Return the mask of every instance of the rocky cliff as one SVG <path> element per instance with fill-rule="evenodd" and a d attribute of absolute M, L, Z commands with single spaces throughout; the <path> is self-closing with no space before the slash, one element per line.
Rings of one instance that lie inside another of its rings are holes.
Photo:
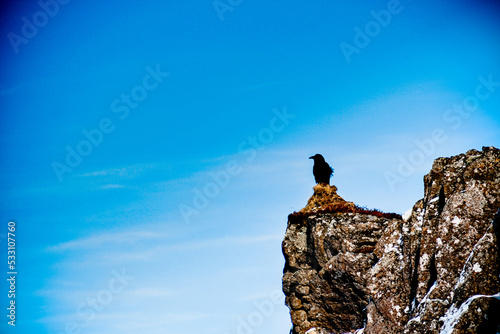
<path fill-rule="evenodd" d="M 481 151 L 473 150 L 454 157 L 436 159 L 430 172 L 424 178 L 424 197 L 415 204 L 412 211 L 404 219 L 394 214 L 385 214 L 360 208 L 338 196 L 335 188 L 315 187 L 315 193 L 304 210 L 290 215 L 283 245 L 285 260 L 283 286 L 293 325 L 292 334 L 362 333 L 366 334 L 383 333 L 436 333 L 447 334 L 470 333 L 500 333 L 500 150 L 485 146 Z"/>

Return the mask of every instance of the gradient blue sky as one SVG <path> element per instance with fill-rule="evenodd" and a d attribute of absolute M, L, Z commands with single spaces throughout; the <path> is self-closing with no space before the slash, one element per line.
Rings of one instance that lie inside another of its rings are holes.
<path fill-rule="evenodd" d="M 498 7 L 487 1 L 372 1 L 365 3 L 349 1 L 219 1 L 229 9 L 219 15 L 213 2 L 133 1 L 108 2 L 90 1 L 67 1 L 45 19 L 36 0 L 2 6 L 0 102 L 1 110 L 1 175 L 0 246 L 5 254 L 7 221 L 16 220 L 18 273 L 16 330 L 7 325 L 5 315 L 1 314 L 1 333 L 139 333 L 149 334 L 240 333 L 253 320 L 252 333 L 287 333 L 290 327 L 288 311 L 279 297 L 283 262 L 281 244 L 288 214 L 304 207 L 314 184 L 310 155 L 321 152 L 336 171 L 332 181 L 345 199 L 372 208 L 403 213 L 424 195 L 422 179 L 436 157 L 453 155 L 484 146 L 500 147 L 500 23 Z M 66 164 L 67 150 L 79 147 L 92 151 L 58 178 L 53 163 Z M 23 38 L 23 17 L 32 22 L 34 15 L 40 26 L 20 44 L 12 41 L 12 33 Z M 107 130 L 89 150 L 84 132 L 101 127 Z M 1 308 L 5 310 L 8 301 L 6 281 L 2 279 L 0 294 Z M 124 271 L 131 279 L 119 288 L 115 275 Z M 357 51 L 346 58 L 340 46 L 357 46 Z M 132 93 L 142 100 L 136 104 L 119 101 Z M 373 12 L 385 18 L 384 26 L 374 24 Z M 211 191 L 212 196 L 201 203 L 197 192 Z M 226 175 L 218 187 L 212 175 Z M 356 37 L 368 27 L 371 38 Z M 390 18 L 379 13 L 389 7 L 393 12 Z M 91 299 L 101 298 L 101 305 L 89 306 Z M 194 209 L 186 220 L 182 208 Z M 150 71 L 164 72 L 154 81 Z M 289 114 L 285 122 L 275 115 Z"/>

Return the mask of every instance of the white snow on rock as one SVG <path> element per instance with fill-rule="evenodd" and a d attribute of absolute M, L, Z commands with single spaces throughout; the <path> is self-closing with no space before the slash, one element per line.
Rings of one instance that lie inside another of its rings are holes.
<path fill-rule="evenodd" d="M 403 220 L 406 221 L 410 218 L 412 211 L 412 209 L 409 209 L 409 210 L 405 212 L 402 216 Z"/>
<path fill-rule="evenodd" d="M 411 319 L 411 320 L 408 321 L 408 325 L 409 324 L 413 322 L 421 322 L 421 320 L 420 315 L 416 317 Z"/>
<path fill-rule="evenodd" d="M 500 300 L 500 293 L 494 295 L 475 295 L 466 300 L 457 310 L 456 305 L 452 305 L 445 314 L 445 315 L 439 319 L 444 322 L 444 323 L 441 329 L 440 334 L 450 334 L 453 332 L 454 328 L 458 323 L 462 315 L 467 312 L 470 305 L 474 300 L 482 297 L 487 298 L 496 298 Z"/>
<path fill-rule="evenodd" d="M 439 198 L 440 197 L 436 197 L 432 199 L 428 202 L 431 203 L 436 202 Z"/>

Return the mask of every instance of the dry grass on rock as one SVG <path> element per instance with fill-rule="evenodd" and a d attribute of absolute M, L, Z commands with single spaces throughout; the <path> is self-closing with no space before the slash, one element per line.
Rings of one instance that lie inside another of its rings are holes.
<path fill-rule="evenodd" d="M 298 212 L 291 213 L 291 216 L 298 217 L 306 217 L 312 215 L 324 213 L 356 213 L 367 214 L 390 219 L 394 218 L 401 219 L 401 215 L 393 213 L 385 213 L 376 209 L 369 209 L 365 207 L 356 206 L 353 202 L 346 201 L 340 196 L 337 193 L 337 187 L 333 185 L 319 184 L 314 187 L 314 194 L 310 197 L 306 206 Z"/>

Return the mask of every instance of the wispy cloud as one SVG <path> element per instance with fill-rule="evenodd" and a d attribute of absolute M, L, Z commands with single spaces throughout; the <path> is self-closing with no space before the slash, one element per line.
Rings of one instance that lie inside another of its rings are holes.
<path fill-rule="evenodd" d="M 103 190 L 112 189 L 122 189 L 127 188 L 127 186 L 119 184 L 107 184 L 99 186 L 99 189 Z"/>
<path fill-rule="evenodd" d="M 159 239 L 165 238 L 167 235 L 163 233 L 148 231 L 127 231 L 125 232 L 105 233 L 60 243 L 56 245 L 48 247 L 46 250 L 50 252 L 60 252 L 85 248 L 94 248 L 102 245 L 111 243 L 116 244 L 131 243 L 135 243 L 143 241 Z"/>
<path fill-rule="evenodd" d="M 172 327 L 187 326 L 194 321 L 201 321 L 213 317 L 213 314 L 197 312 L 164 312 L 155 309 L 147 308 L 142 311 L 128 312 L 105 313 L 99 314 L 91 325 L 86 328 L 86 332 L 99 333 L 138 333 L 145 332 L 155 334 L 165 333 L 166 331 L 171 332 Z"/>
<path fill-rule="evenodd" d="M 272 241 L 282 240 L 282 235 L 262 235 L 260 236 L 236 236 L 220 238 L 206 239 L 192 242 L 188 242 L 175 245 L 169 247 L 169 249 L 179 251 L 188 251 L 199 250 L 209 248 L 220 247 L 224 247 L 234 245 L 248 245 Z"/>
<path fill-rule="evenodd" d="M 212 315 L 205 313 L 184 313 L 156 312 L 153 314 L 150 313 L 146 314 L 146 312 L 151 310 L 146 310 L 143 312 L 134 312 L 128 313 L 124 312 L 116 313 L 102 313 L 96 316 L 96 322 L 101 321 L 108 323 L 112 322 L 116 324 L 128 324 L 121 329 L 131 332 L 131 327 L 132 323 L 137 323 L 136 319 L 150 319 L 149 323 L 153 323 L 157 326 L 162 325 L 168 325 L 177 322 L 182 322 L 210 317 Z M 139 324 L 137 332 L 140 332 L 139 328 L 143 328 L 143 324 Z"/>
<path fill-rule="evenodd" d="M 105 176 L 116 177 L 122 177 L 133 178 L 137 176 L 141 173 L 147 170 L 152 169 L 156 166 L 153 164 L 136 164 L 138 165 L 125 166 L 127 167 L 113 168 L 105 169 L 91 172 L 82 174 L 79 175 L 82 177 L 101 177 Z"/>
<path fill-rule="evenodd" d="M 149 286 L 151 287 L 143 287 L 139 288 L 126 292 L 126 294 L 136 297 L 146 298 L 165 297 L 173 295 L 174 293 L 173 291 L 165 289 L 161 287 L 153 287 Z"/>
<path fill-rule="evenodd" d="M 86 251 L 88 256 L 69 262 L 60 263 L 59 265 L 66 267 L 73 265 L 79 268 L 90 266 L 96 266 L 102 264 L 108 266 L 112 263 L 141 263 L 154 261 L 171 253 L 177 253 L 207 250 L 211 249 L 233 247 L 243 247 L 263 243 L 272 242 L 274 243 L 282 241 L 282 236 L 277 234 L 271 234 L 251 236 L 233 236 L 218 238 L 211 238 L 185 242 L 173 243 L 169 240 L 172 236 L 165 233 L 139 231 L 127 231 L 123 232 L 107 233 L 64 242 L 46 248 L 46 251 L 52 253 L 73 252 Z M 101 253 L 96 257 L 94 253 Z"/>
<path fill-rule="evenodd" d="M 112 261 L 124 262 L 135 261 L 151 261 L 172 252 L 178 253 L 181 252 L 200 251 L 216 248 L 225 248 L 233 246 L 237 246 L 240 247 L 269 242 L 278 242 L 282 240 L 282 235 L 274 235 L 248 236 L 236 236 L 219 238 L 205 239 L 194 241 L 166 245 L 150 244 L 150 248 L 137 249 L 129 251 L 115 252 L 103 255 L 102 260 L 107 262 Z"/>
<path fill-rule="evenodd" d="M 165 329 L 175 323 L 181 323 L 208 318 L 213 316 L 213 314 L 192 312 L 177 313 L 160 311 L 145 307 L 144 311 L 134 311 L 108 312 L 96 313 L 94 318 L 88 323 L 76 313 L 61 314 L 53 316 L 42 317 L 36 322 L 48 325 L 53 328 L 65 328 L 62 324 L 73 323 L 77 324 L 87 332 L 98 333 L 112 332 L 119 333 L 133 333 L 142 332 L 146 329 L 148 333 L 164 333 Z"/>

